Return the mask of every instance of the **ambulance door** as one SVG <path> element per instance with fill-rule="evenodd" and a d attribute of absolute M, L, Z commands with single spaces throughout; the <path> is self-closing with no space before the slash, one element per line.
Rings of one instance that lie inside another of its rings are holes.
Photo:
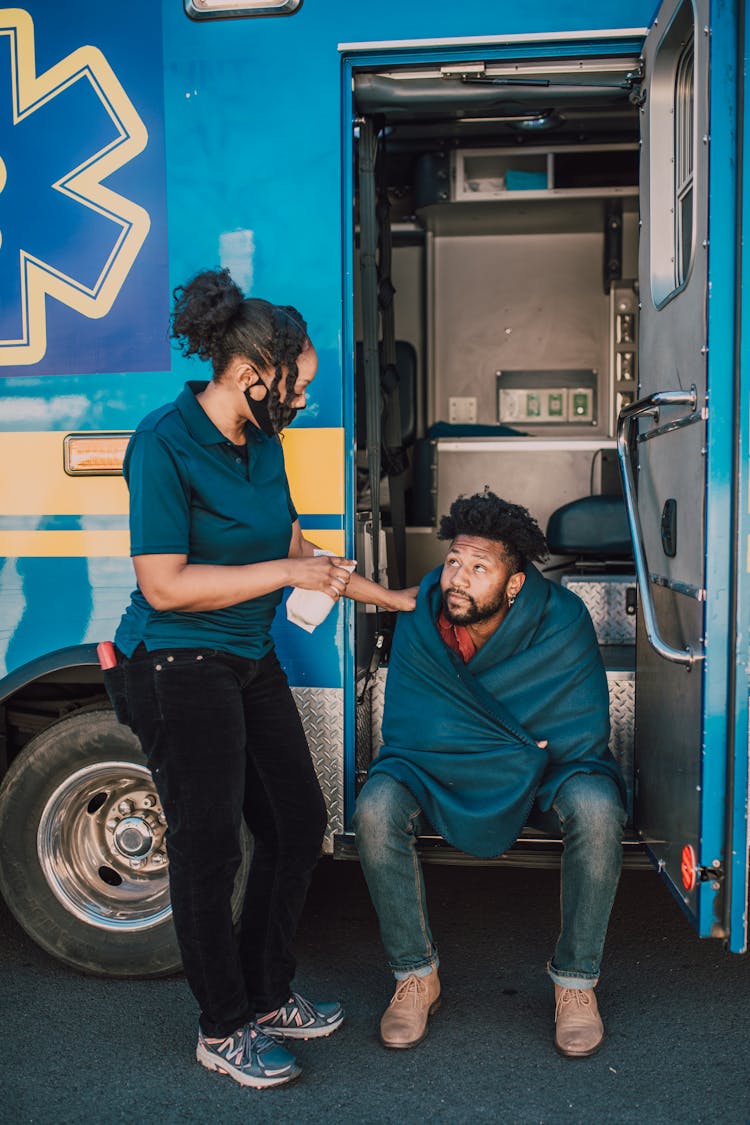
<path fill-rule="evenodd" d="M 732 466 L 734 402 L 733 318 L 734 222 L 734 87 L 731 80 L 736 37 L 729 6 L 710 5 L 707 0 L 665 0 L 646 39 L 641 104 L 640 378 L 637 402 L 623 402 L 617 434 L 639 582 L 636 691 L 636 825 L 655 864 L 702 936 L 724 937 L 734 950 L 745 948 L 744 913 L 746 846 L 744 799 L 733 804 L 735 727 L 730 654 L 733 649 L 733 530 Z M 742 779 L 747 757 L 747 741 L 740 749 Z M 627 316 L 621 315 L 616 332 L 628 332 Z"/>

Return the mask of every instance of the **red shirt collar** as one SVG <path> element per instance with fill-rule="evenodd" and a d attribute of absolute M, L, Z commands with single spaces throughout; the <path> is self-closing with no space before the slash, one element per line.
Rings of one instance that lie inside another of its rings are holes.
<path fill-rule="evenodd" d="M 460 655 L 465 664 L 475 655 L 477 648 L 465 626 L 455 625 L 449 621 L 441 608 L 437 621 L 437 625 L 440 635 L 445 644 Z"/>

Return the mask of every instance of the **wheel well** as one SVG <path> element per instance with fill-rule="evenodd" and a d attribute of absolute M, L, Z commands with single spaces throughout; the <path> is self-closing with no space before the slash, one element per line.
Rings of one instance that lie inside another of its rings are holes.
<path fill-rule="evenodd" d="M 30 739 L 63 717 L 75 712 L 109 705 L 99 667 L 80 666 L 58 669 L 28 682 L 3 701 L 0 707 L 0 777 L 4 776 L 9 765 Z"/>

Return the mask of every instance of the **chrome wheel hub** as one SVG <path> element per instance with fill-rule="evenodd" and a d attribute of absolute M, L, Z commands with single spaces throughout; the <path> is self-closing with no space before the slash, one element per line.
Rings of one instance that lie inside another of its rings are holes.
<path fill-rule="evenodd" d="M 129 762 L 113 761 L 93 764 L 76 771 L 53 791 L 41 815 L 37 835 L 37 849 L 41 868 L 53 893 L 69 912 L 89 924 L 106 930 L 135 931 L 156 926 L 171 916 L 164 835 L 166 831 L 166 820 L 147 767 Z"/>
<path fill-rule="evenodd" d="M 113 842 L 120 854 L 127 858 L 142 858 L 146 856 L 152 851 L 154 839 L 150 826 L 145 819 L 137 817 L 127 817 L 119 822 L 113 833 Z"/>

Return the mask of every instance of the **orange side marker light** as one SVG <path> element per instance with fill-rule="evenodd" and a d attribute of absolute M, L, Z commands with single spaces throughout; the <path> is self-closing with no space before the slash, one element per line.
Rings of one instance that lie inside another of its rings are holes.
<path fill-rule="evenodd" d="M 96 434 L 70 434 L 65 437 L 63 443 L 63 452 L 64 470 L 69 475 L 121 475 L 123 460 L 131 433 L 98 433 Z"/>

